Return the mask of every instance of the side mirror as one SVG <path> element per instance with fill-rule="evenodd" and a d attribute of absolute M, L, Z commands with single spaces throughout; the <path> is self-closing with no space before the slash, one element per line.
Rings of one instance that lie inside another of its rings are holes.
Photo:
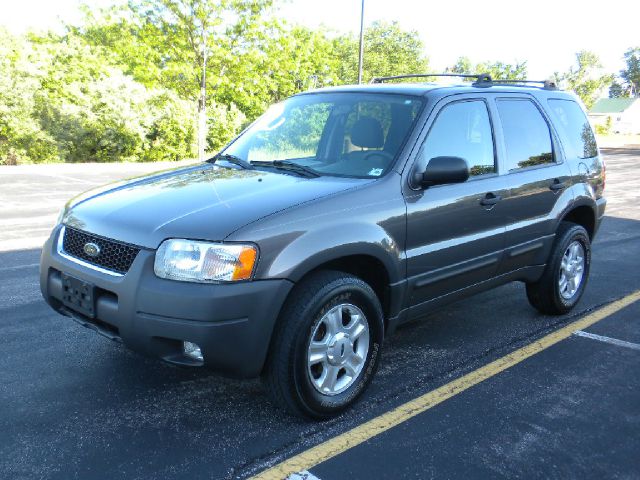
<path fill-rule="evenodd" d="M 467 163 L 464 158 L 445 156 L 431 158 L 424 172 L 415 173 L 415 183 L 424 188 L 436 185 L 456 183 L 462 183 L 468 180 L 469 176 L 469 169 Z"/>

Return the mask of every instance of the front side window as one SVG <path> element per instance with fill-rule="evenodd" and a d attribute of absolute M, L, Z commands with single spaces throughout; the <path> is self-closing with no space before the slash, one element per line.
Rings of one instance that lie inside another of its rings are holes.
<path fill-rule="evenodd" d="M 390 94 L 344 92 L 340 93 L 322 93 L 296 96 L 272 107 L 228 147 L 223 153 L 249 161 L 259 168 L 269 168 L 269 163 L 275 166 L 280 161 L 302 165 L 321 175 L 328 175 L 371 178 L 380 177 L 390 169 L 413 126 L 422 106 L 422 100 L 418 97 Z"/>
<path fill-rule="evenodd" d="M 450 156 L 463 158 L 468 164 L 471 176 L 477 176 L 496 172 L 493 137 L 488 111 L 484 101 L 480 100 L 456 102 L 445 106 L 438 114 L 422 147 L 421 167 L 426 166 L 431 158 L 443 156 Z"/>
<path fill-rule="evenodd" d="M 576 101 L 557 99 L 550 99 L 548 103 L 565 140 L 565 149 L 567 157 L 584 159 L 594 157 L 598 155 L 597 147 L 595 137 L 586 116 Z"/>
<path fill-rule="evenodd" d="M 525 99 L 499 99 L 497 104 L 505 142 L 507 169 L 513 170 L 547 164 L 554 163 L 554 158 L 550 131 L 547 123 L 534 103 Z"/>

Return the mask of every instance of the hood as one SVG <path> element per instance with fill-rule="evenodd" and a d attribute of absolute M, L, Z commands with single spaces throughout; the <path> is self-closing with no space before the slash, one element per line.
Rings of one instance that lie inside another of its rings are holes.
<path fill-rule="evenodd" d="M 64 218 L 65 224 L 94 234 L 153 249 L 157 248 L 162 241 L 168 238 L 182 238 L 221 241 L 236 230 L 259 219 L 293 206 L 345 190 L 372 181 L 368 180 L 324 176 L 310 179 L 272 171 L 235 169 L 206 164 L 144 177 L 106 187 L 82 195 L 71 205 Z"/>

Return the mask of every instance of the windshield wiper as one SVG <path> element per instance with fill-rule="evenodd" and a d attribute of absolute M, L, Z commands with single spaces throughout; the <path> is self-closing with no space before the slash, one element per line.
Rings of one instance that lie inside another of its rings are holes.
<path fill-rule="evenodd" d="M 253 170 L 254 166 L 249 162 L 237 156 L 229 154 L 220 153 L 215 156 L 207 160 L 208 163 L 216 163 L 217 160 L 222 160 L 239 166 L 245 169 Z"/>
<path fill-rule="evenodd" d="M 309 167 L 291 161 L 285 160 L 275 160 L 273 161 L 255 161 L 251 162 L 251 165 L 269 167 L 273 167 L 282 170 L 290 171 L 298 174 L 305 177 L 310 178 L 315 178 L 321 176 L 319 172 Z"/>

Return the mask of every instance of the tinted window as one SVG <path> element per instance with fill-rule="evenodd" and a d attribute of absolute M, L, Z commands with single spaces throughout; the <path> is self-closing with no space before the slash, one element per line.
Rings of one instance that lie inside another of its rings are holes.
<path fill-rule="evenodd" d="M 422 161 L 425 167 L 431 158 L 442 156 L 453 156 L 460 157 L 466 160 L 469 166 L 471 175 L 479 175 L 496 172 L 495 164 L 494 149 L 491 126 L 487 109 L 484 101 L 467 101 L 458 102 L 445 106 L 439 113 L 431 128 L 423 146 Z"/>
<path fill-rule="evenodd" d="M 551 137 L 548 125 L 538 109 L 531 101 L 518 99 L 511 100 L 501 99 L 497 103 L 503 130 L 506 152 L 508 170 L 530 167 L 554 162 Z"/>
<path fill-rule="evenodd" d="M 552 112 L 565 140 L 565 149 L 567 157 L 572 158 L 589 158 L 597 156 L 598 152 L 594 135 L 590 125 L 584 113 L 580 107 L 576 102 L 569 100 L 552 99 L 548 102 Z"/>

